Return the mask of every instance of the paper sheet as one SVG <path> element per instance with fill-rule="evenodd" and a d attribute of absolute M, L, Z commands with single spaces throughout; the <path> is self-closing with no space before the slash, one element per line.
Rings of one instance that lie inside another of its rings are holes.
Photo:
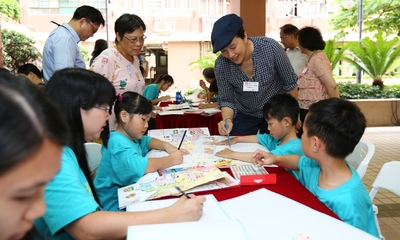
<path fill-rule="evenodd" d="M 231 219 L 227 220 L 214 221 L 200 222 L 188 222 L 180 223 L 158 224 L 149 225 L 131 226 L 128 229 L 127 239 L 130 240 L 168 239 L 181 240 L 218 240 L 222 239 L 237 240 L 243 240 L 250 239 L 246 231 L 243 227 L 239 220 L 234 220 Z"/>
<path fill-rule="evenodd" d="M 302 239 L 347 240 L 361 239 L 365 240 L 376 239 L 375 237 L 348 224 L 312 209 L 304 205 L 266 189 L 260 189 L 253 192 L 234 198 L 220 202 L 221 206 L 230 217 L 234 219 L 240 219 L 249 234 L 250 238 L 254 240 L 269 239 L 294 239 L 292 240 Z"/>
<path fill-rule="evenodd" d="M 204 203 L 203 214 L 199 220 L 201 222 L 205 222 L 219 220 L 226 220 L 231 219 L 224 211 L 220 206 L 214 195 L 210 194 L 204 195 L 206 198 L 206 202 Z M 170 206 L 179 199 L 173 198 L 175 199 L 155 200 L 142 202 L 130 205 L 126 208 L 128 212 L 143 211 L 153 210 Z"/>

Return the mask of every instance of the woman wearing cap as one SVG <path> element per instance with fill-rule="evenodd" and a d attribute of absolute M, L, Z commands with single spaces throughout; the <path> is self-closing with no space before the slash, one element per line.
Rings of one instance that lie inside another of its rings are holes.
<path fill-rule="evenodd" d="M 297 98 L 297 77 L 284 50 L 278 42 L 268 37 L 248 37 L 246 32 L 243 27 L 243 19 L 234 14 L 229 14 L 216 21 L 212 30 L 211 39 L 214 53 L 221 51 L 221 55 L 217 59 L 215 63 L 215 72 L 219 93 L 219 107 L 221 108 L 223 120 L 218 123 L 219 133 L 226 136 L 229 133 L 233 135 L 256 134 L 257 132 L 264 133 L 268 132 L 266 122 L 262 115 L 262 109 L 265 103 L 273 96 L 277 94 L 289 93 Z M 229 125 L 226 129 L 226 121 Z"/>

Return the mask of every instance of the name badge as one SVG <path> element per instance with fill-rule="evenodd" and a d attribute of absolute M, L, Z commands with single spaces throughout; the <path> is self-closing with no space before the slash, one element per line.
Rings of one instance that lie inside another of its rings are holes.
<path fill-rule="evenodd" d="M 257 82 L 249 82 L 247 81 L 243 83 L 243 91 L 255 92 L 259 91 L 259 83 Z"/>

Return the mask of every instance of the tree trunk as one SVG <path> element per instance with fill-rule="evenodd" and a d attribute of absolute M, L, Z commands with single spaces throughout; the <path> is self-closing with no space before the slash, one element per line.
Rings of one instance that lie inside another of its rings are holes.
<path fill-rule="evenodd" d="M 0 68 L 3 68 L 4 67 L 3 54 L 3 46 L 2 39 L 2 35 L 0 34 L 0 64 Z M 2 31 L 1 26 L 1 22 L 0 20 L 0 33 L 3 32 Z"/>
<path fill-rule="evenodd" d="M 383 89 L 384 88 L 384 84 L 382 78 L 383 77 L 375 77 L 374 79 L 373 77 L 373 81 L 372 85 L 375 86 L 379 86 L 380 89 Z"/>

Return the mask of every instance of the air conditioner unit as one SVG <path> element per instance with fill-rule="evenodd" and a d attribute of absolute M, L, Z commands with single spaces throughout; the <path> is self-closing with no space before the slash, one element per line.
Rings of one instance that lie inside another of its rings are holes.
<path fill-rule="evenodd" d="M 173 31 L 173 22 L 171 21 L 161 21 L 159 22 L 155 22 L 155 32 L 158 33 L 169 33 Z"/>

